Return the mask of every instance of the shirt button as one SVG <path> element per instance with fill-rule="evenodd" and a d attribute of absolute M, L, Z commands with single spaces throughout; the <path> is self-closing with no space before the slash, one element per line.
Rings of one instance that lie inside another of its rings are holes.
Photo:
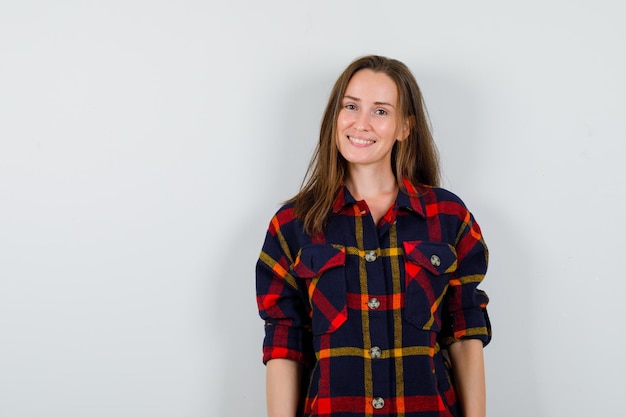
<path fill-rule="evenodd" d="M 433 266 L 438 267 L 441 265 L 441 260 L 439 256 L 433 254 L 430 258 L 430 261 Z"/>
<path fill-rule="evenodd" d="M 374 310 L 380 307 L 380 301 L 376 298 L 374 297 L 369 299 L 367 304 L 370 309 Z"/>
<path fill-rule="evenodd" d="M 382 350 L 377 346 L 375 346 L 370 349 L 370 354 L 371 358 L 375 359 L 380 358 L 382 354 Z"/>
<path fill-rule="evenodd" d="M 372 250 L 373 251 L 367 251 L 365 254 L 365 260 L 368 262 L 374 262 L 377 258 L 376 252 Z"/>
<path fill-rule="evenodd" d="M 376 397 L 372 399 L 372 404 L 373 408 L 378 410 L 383 408 L 385 403 L 383 398 L 381 397 Z"/>

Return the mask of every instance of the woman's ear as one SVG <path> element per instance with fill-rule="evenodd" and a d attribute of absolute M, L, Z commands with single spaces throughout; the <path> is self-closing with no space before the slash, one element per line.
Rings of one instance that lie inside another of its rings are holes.
<path fill-rule="evenodd" d="M 402 123 L 402 129 L 397 140 L 399 141 L 403 141 L 408 138 L 412 128 L 414 127 L 415 123 L 415 116 L 410 116 L 406 118 L 405 118 Z"/>

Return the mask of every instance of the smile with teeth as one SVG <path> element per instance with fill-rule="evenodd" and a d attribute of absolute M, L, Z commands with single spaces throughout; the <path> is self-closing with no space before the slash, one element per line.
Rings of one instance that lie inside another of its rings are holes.
<path fill-rule="evenodd" d="M 359 145 L 369 145 L 375 143 L 375 141 L 373 140 L 359 138 L 351 137 L 353 136 L 348 136 L 348 139 L 353 143 Z"/>

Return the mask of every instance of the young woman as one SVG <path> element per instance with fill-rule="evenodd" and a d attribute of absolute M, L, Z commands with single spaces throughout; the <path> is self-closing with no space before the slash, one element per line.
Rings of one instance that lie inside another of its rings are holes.
<path fill-rule="evenodd" d="M 485 416 L 485 384 L 482 348 L 490 341 L 491 330 L 486 310 L 487 296 L 476 288 L 486 273 L 488 254 L 478 225 L 459 197 L 439 187 L 438 160 L 418 85 L 408 68 L 402 62 L 378 56 L 366 56 L 351 63 L 336 81 L 324 114 L 319 142 L 301 191 L 283 206 L 271 220 L 257 267 L 257 302 L 266 330 L 262 357 L 267 366 L 267 404 L 269 417 L 320 416 L 334 417 L 377 416 Z"/>

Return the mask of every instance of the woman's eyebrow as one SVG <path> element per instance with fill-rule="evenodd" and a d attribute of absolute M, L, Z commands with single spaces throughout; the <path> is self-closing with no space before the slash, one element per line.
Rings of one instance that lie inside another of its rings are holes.
<path fill-rule="evenodd" d="M 389 103 L 385 102 L 374 102 L 375 105 L 381 105 L 388 106 L 394 108 L 395 108 L 395 106 Z M 346 96 L 345 94 L 344 99 L 348 99 L 354 101 L 361 101 L 361 99 L 359 98 L 347 95 Z"/>

